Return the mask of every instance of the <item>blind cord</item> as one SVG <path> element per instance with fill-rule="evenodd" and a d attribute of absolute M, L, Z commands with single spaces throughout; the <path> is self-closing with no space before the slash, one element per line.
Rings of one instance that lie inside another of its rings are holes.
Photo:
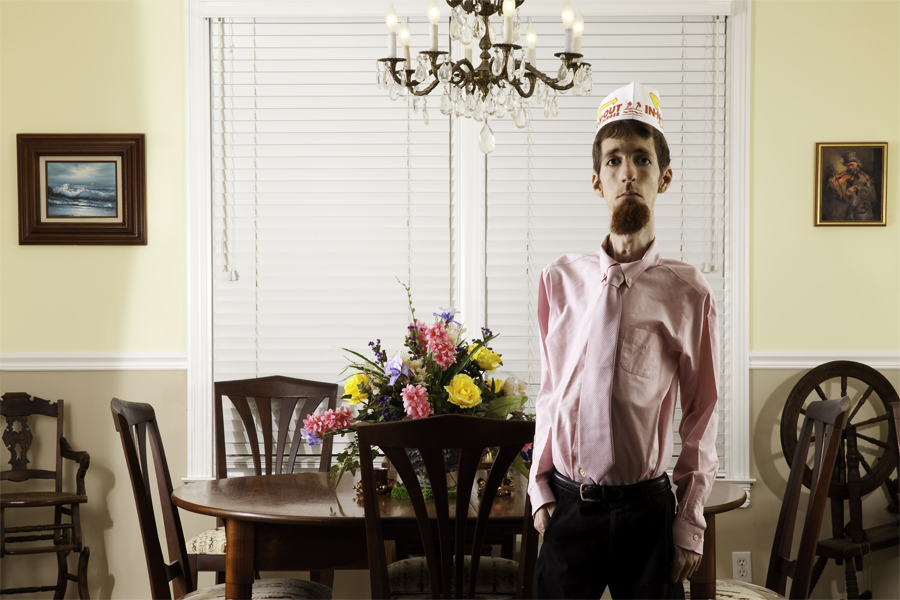
<path fill-rule="evenodd" d="M 257 379 L 260 375 L 259 344 L 259 248 L 258 194 L 259 192 L 258 179 L 258 90 L 257 71 L 258 67 L 257 46 L 257 20 L 253 18 L 253 109 L 254 121 L 253 148 L 254 206 L 254 288 L 255 307 L 254 316 L 255 364 L 255 372 Z"/>

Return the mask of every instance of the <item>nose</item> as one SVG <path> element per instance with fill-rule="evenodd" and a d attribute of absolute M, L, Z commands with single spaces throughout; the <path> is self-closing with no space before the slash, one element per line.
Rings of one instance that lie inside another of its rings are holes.
<path fill-rule="evenodd" d="M 634 181 L 636 177 L 636 170 L 635 166 L 633 162 L 630 158 L 625 158 L 622 162 L 620 169 L 620 176 L 623 182 Z"/>

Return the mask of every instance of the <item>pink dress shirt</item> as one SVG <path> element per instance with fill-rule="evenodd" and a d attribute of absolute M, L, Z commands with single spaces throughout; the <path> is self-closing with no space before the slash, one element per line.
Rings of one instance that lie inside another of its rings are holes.
<path fill-rule="evenodd" d="M 719 466 L 715 445 L 718 424 L 717 383 L 719 368 L 719 341 L 716 302 L 707 281 L 696 268 L 678 261 L 660 258 L 655 239 L 641 260 L 621 265 L 626 280 L 620 287 L 622 312 L 614 364 L 583 365 L 592 308 L 601 292 L 603 275 L 616 262 L 605 252 L 610 238 L 605 238 L 600 252 L 590 255 L 570 254 L 557 259 L 542 271 L 539 289 L 538 318 L 541 336 L 542 382 L 536 405 L 536 431 L 529 489 L 534 509 L 556 500 L 549 484 L 554 469 L 575 481 L 608 485 L 632 484 L 661 476 L 669 466 L 673 449 L 673 425 L 677 388 L 680 384 L 682 416 L 679 432 L 683 444 L 673 474 L 678 505 L 673 531 L 675 544 L 701 554 L 705 523 L 703 508 Z M 611 404 L 614 464 L 598 483 L 583 475 L 596 461 L 596 456 L 580 456 L 575 441 L 580 427 L 582 437 L 597 429 L 598 423 L 578 422 L 579 402 L 592 400 L 579 397 L 584 378 L 597 378 L 600 369 L 614 369 Z"/>

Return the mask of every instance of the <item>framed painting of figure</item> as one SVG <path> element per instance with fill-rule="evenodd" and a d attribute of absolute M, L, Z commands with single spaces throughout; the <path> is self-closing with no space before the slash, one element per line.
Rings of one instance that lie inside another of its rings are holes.
<path fill-rule="evenodd" d="M 886 204 L 888 143 L 816 143 L 816 171 L 815 226 L 839 225 L 886 226 Z"/>
<path fill-rule="evenodd" d="M 19 210 L 19 245 L 39 244 L 76 245 L 147 245 L 144 134 L 17 134 Z"/>

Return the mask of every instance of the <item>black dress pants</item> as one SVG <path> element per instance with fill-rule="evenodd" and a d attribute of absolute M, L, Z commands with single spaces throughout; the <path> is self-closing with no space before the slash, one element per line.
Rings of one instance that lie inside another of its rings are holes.
<path fill-rule="evenodd" d="M 683 584 L 670 582 L 674 550 L 672 527 L 675 514 L 675 499 L 668 484 L 665 489 L 656 493 L 630 494 L 622 500 L 592 502 L 582 501 L 579 495 L 554 485 L 557 506 L 546 529 L 535 569 L 534 598 L 586 598 L 599 599 L 608 585 L 613 598 L 654 599 L 684 598 Z M 619 486 L 619 490 L 634 486 Z"/>

